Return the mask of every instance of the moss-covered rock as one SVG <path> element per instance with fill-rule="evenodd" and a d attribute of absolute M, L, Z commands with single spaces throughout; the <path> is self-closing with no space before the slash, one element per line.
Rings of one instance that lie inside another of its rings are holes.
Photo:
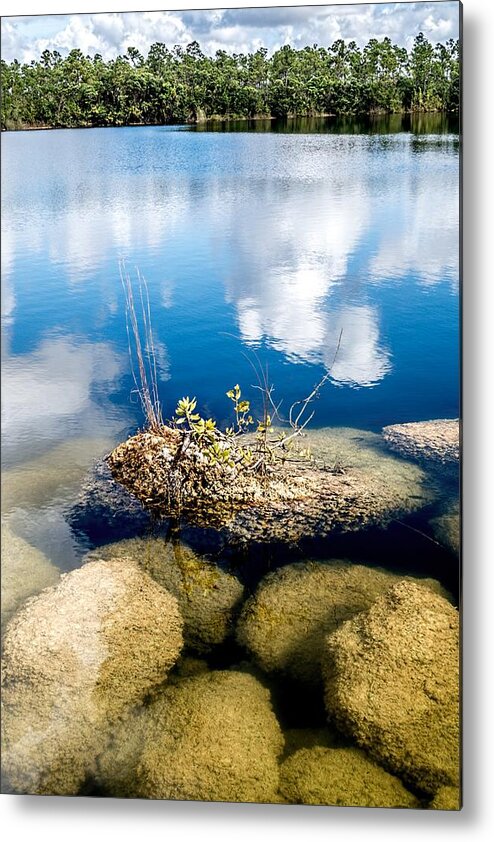
<path fill-rule="evenodd" d="M 17 791 L 42 794 L 76 794 L 106 738 L 109 726 L 162 682 L 178 657 L 182 644 L 182 623 L 176 600 L 129 560 L 118 559 L 91 563 L 62 577 L 60 583 L 30 600 L 10 622 L 5 636 L 2 681 L 3 772 L 11 787 Z"/>
<path fill-rule="evenodd" d="M 233 620 L 243 596 L 243 586 L 236 577 L 196 554 L 188 547 L 180 543 L 167 541 L 160 538 L 151 537 L 130 539 L 107 545 L 86 556 L 87 561 L 96 556 L 106 559 L 125 556 L 134 559 L 152 578 L 176 597 L 184 622 L 184 637 L 186 646 L 204 654 L 223 642 L 233 629 Z"/>
<path fill-rule="evenodd" d="M 441 596 L 411 581 L 402 581 L 378 598 L 371 608 L 348 621 L 327 638 L 323 660 L 326 708 L 336 724 L 348 733 L 380 763 L 398 775 L 407 783 L 426 793 L 434 794 L 442 785 L 457 786 L 459 775 L 459 625 L 457 610 Z"/>
<path fill-rule="evenodd" d="M 278 781 L 278 759 L 283 747 L 283 737 L 271 707 L 269 692 L 250 675 L 228 671 L 214 671 L 200 674 L 165 687 L 158 698 L 139 716 L 137 727 L 132 726 L 132 748 L 127 741 L 128 728 L 123 727 L 116 735 L 111 749 L 100 758 L 100 778 L 109 793 L 157 799 L 254 802 L 277 801 Z"/>
<path fill-rule="evenodd" d="M 281 671 L 297 679 L 313 682 L 321 681 L 320 662 L 326 635 L 336 629 L 339 624 L 366 609 L 388 588 L 403 578 L 383 569 L 334 560 L 326 563 L 312 561 L 287 565 L 268 575 L 262 580 L 255 594 L 246 601 L 237 624 L 237 639 L 254 657 L 257 663 L 266 671 Z M 422 580 L 431 588 L 441 591 L 441 586 L 434 580 Z"/>
<path fill-rule="evenodd" d="M 315 459 L 311 462 L 301 460 L 278 462 L 277 470 L 265 477 L 236 469 L 212 468 L 191 445 L 187 450 L 187 459 L 177 468 L 176 456 L 180 437 L 177 431 L 163 428 L 162 434 L 140 433 L 117 446 L 107 459 L 113 475 L 150 510 L 162 516 L 179 515 L 188 523 L 221 529 L 224 540 L 230 543 L 275 542 L 295 543 L 304 538 L 322 538 L 334 532 L 358 531 L 373 525 L 385 525 L 394 517 L 420 509 L 434 498 L 434 492 L 422 469 L 387 452 L 379 435 L 360 430 L 328 428 L 311 432 L 301 440 L 304 447 L 312 448 Z M 177 482 L 183 492 L 177 496 Z"/>
<path fill-rule="evenodd" d="M 60 571 L 43 553 L 20 537 L 14 534 L 8 524 L 2 522 L 1 531 L 1 552 L 2 564 L 1 587 L 1 618 L 2 628 L 20 606 L 31 596 L 37 594 L 46 587 L 54 584 L 60 576 Z"/>
<path fill-rule="evenodd" d="M 419 806 L 417 798 L 405 789 L 401 781 L 374 763 L 361 751 L 355 748 L 328 748 L 316 746 L 297 751 L 284 761 L 280 770 L 280 792 L 289 803 L 321 805 L 376 807 L 404 807 L 411 808 Z"/>
<path fill-rule="evenodd" d="M 323 748 L 337 748 L 348 747 L 350 742 L 348 738 L 338 732 L 334 728 L 327 727 L 323 728 L 291 728 L 283 730 L 285 743 L 283 758 L 285 759 L 296 752 L 302 749 L 311 749 L 316 747 Z"/>
<path fill-rule="evenodd" d="M 429 805 L 429 809 L 448 811 L 457 811 L 461 809 L 461 799 L 459 787 L 448 787 L 446 786 L 439 789 L 432 800 Z"/>

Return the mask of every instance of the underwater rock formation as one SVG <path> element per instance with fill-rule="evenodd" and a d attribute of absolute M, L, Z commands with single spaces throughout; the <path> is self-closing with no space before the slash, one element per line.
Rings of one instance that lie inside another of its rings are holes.
<path fill-rule="evenodd" d="M 124 724 L 116 733 L 112 743 L 99 760 L 99 778 L 111 794 L 158 799 L 253 802 L 278 801 L 278 758 L 283 748 L 283 736 L 271 707 L 269 692 L 252 676 L 231 671 L 213 671 L 202 673 L 166 686 L 148 708 L 142 710 L 130 728 Z"/>
<path fill-rule="evenodd" d="M 76 794 L 105 741 L 109 726 L 132 706 L 142 702 L 145 696 L 163 681 L 179 655 L 182 645 L 182 622 L 175 598 L 129 561 L 116 559 L 109 561 L 95 561 L 62 577 L 58 585 L 31 599 L 10 622 L 5 636 L 2 687 L 3 772 L 13 790 L 38 794 Z"/>
<path fill-rule="evenodd" d="M 329 562 L 306 562 L 287 565 L 264 577 L 254 595 L 249 598 L 243 606 L 237 626 L 237 641 L 251 653 L 260 667 L 267 672 L 281 671 L 299 680 L 317 682 L 321 680 L 320 662 L 327 634 L 333 631 L 344 621 L 369 608 L 379 595 L 405 577 L 379 568 L 333 560 Z M 446 593 L 435 579 L 418 580 L 437 592 Z"/>
<path fill-rule="evenodd" d="M 208 652 L 213 647 L 222 643 L 232 631 L 235 614 L 243 595 L 243 586 L 236 577 L 197 555 L 185 545 L 155 537 L 124 540 L 101 547 L 86 556 L 87 561 L 96 556 L 105 559 L 123 557 L 131 558 L 156 581 L 176 597 L 184 623 L 184 639 L 186 646 L 200 653 Z"/>
<path fill-rule="evenodd" d="M 326 706 L 331 719 L 382 765 L 402 778 L 404 782 L 428 794 L 433 794 L 443 785 L 458 786 L 459 772 L 459 622 L 457 610 L 440 595 L 410 581 L 402 581 L 378 598 L 371 608 L 348 621 L 327 638 L 323 660 Z"/>
<path fill-rule="evenodd" d="M 317 805 L 376 807 L 399 807 L 412 808 L 420 806 L 416 797 L 406 790 L 401 781 L 370 760 L 361 750 L 354 748 L 327 748 L 320 746 L 298 750 L 282 763 L 280 770 L 280 792 L 289 803 Z"/>
<path fill-rule="evenodd" d="M 46 452 L 42 455 L 11 469 L 4 471 L 2 477 L 2 512 L 21 505 L 43 505 L 49 500 L 66 494 L 67 490 L 76 488 L 95 460 L 100 458 L 112 448 L 114 440 L 107 438 L 82 437 L 69 439 Z"/>
<path fill-rule="evenodd" d="M 285 759 L 302 749 L 311 749 L 316 747 L 331 748 L 340 748 L 347 747 L 351 744 L 349 738 L 334 729 L 327 726 L 324 728 L 291 728 L 285 729 L 283 733 L 285 741 L 283 757 Z"/>
<path fill-rule="evenodd" d="M 451 504 L 439 515 L 430 521 L 434 536 L 438 541 L 455 555 L 459 555 L 460 549 L 460 512 L 459 501 L 457 500 Z"/>
<path fill-rule="evenodd" d="M 439 789 L 429 805 L 429 809 L 448 811 L 457 811 L 461 809 L 461 804 L 460 791 L 458 787 L 450 787 L 446 786 Z"/>
<path fill-rule="evenodd" d="M 39 550 L 31 545 L 12 531 L 8 524 L 2 522 L 1 531 L 2 564 L 1 587 L 1 618 L 2 628 L 23 602 L 57 581 L 60 576 L 60 570 Z"/>
<path fill-rule="evenodd" d="M 386 453 L 380 436 L 360 430 L 332 429 L 311 433 L 303 438 L 304 447 L 312 447 L 315 460 L 280 463 L 274 473 L 265 479 L 248 472 L 237 472 L 208 465 L 199 451 L 190 445 L 185 462 L 181 458 L 179 474 L 175 465 L 178 449 L 177 431 L 163 427 L 163 434 L 139 433 L 114 449 L 107 459 L 113 475 L 150 510 L 162 516 L 179 515 L 185 522 L 222 529 L 226 541 L 232 543 L 273 542 L 293 543 L 305 537 L 322 538 L 334 532 L 356 531 L 374 525 L 385 525 L 394 517 L 419 510 L 435 496 L 420 467 Z"/>
<path fill-rule="evenodd" d="M 383 428 L 383 437 L 388 446 L 405 457 L 425 461 L 431 460 L 443 465 L 457 465 L 459 461 L 459 419 L 438 419 L 436 420 L 390 425 Z"/>
<path fill-rule="evenodd" d="M 98 544 L 103 540 L 107 541 L 112 534 L 119 540 L 128 537 L 132 537 L 150 526 L 152 521 L 151 515 L 135 496 L 114 479 L 106 462 L 100 460 L 87 472 L 76 499 L 68 513 L 68 519 L 74 532 L 87 536 L 91 542 Z"/>

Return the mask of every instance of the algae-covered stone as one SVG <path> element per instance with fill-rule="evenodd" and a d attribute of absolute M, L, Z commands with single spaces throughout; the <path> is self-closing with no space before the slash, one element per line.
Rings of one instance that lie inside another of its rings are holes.
<path fill-rule="evenodd" d="M 426 793 L 434 794 L 442 785 L 458 786 L 459 772 L 459 623 L 457 610 L 440 595 L 410 581 L 402 581 L 378 598 L 371 608 L 348 621 L 327 638 L 323 663 L 326 708 L 334 722 L 349 734 L 378 761 L 411 785 Z"/>
<path fill-rule="evenodd" d="M 459 787 L 452 787 L 446 786 L 439 789 L 432 800 L 429 805 L 429 809 L 448 811 L 457 811 L 461 809 L 461 799 Z"/>
<path fill-rule="evenodd" d="M 376 807 L 402 807 L 411 808 L 420 806 L 417 798 L 405 789 L 401 781 L 368 759 L 363 752 L 355 748 L 328 748 L 318 746 L 299 750 L 286 759 L 280 767 L 280 791 L 289 803 L 321 805 Z"/>
<path fill-rule="evenodd" d="M 26 600 L 57 581 L 60 575 L 59 569 L 39 550 L 20 537 L 14 534 L 8 524 L 2 523 L 1 532 L 1 621 L 3 626 Z"/>
<path fill-rule="evenodd" d="M 302 749 L 311 749 L 316 747 L 331 748 L 337 748 L 346 747 L 349 743 L 348 738 L 338 732 L 334 728 L 327 727 L 323 728 L 291 728 L 283 730 L 285 743 L 284 752 L 284 759 Z"/>
<path fill-rule="evenodd" d="M 434 536 L 441 544 L 450 550 L 453 554 L 458 555 L 460 551 L 460 512 L 459 501 L 457 500 L 449 505 L 442 513 L 430 521 L 433 530 Z"/>
<path fill-rule="evenodd" d="M 261 582 L 257 591 L 244 605 L 237 626 L 237 641 L 252 653 L 259 665 L 267 672 L 277 670 L 304 681 L 316 682 L 321 679 L 320 662 L 326 635 L 335 629 L 341 622 L 370 607 L 374 600 L 388 588 L 403 578 L 383 569 L 340 561 L 322 562 L 310 561 L 288 565 L 266 576 Z M 440 590 L 440 584 L 434 580 L 423 580 L 429 587 Z"/>
<path fill-rule="evenodd" d="M 114 477 L 136 496 L 150 510 L 162 516 L 179 515 L 187 523 L 222 529 L 222 537 L 227 543 L 276 542 L 295 543 L 304 538 L 323 538 L 335 532 L 359 531 L 373 525 L 385 525 L 394 517 L 418 510 L 431 501 L 435 493 L 421 468 L 387 452 L 380 436 L 365 431 L 329 428 L 312 432 L 300 439 L 301 446 L 313 449 L 314 461 L 298 458 L 277 462 L 277 468 L 264 477 L 237 468 L 213 468 L 191 444 L 178 470 L 176 459 L 180 437 L 176 430 L 164 428 L 160 434 L 140 433 L 118 446 L 107 458 Z M 246 437 L 246 445 L 252 445 L 252 438 Z M 177 485 L 182 490 L 177 499 Z M 178 483 L 177 470 L 182 478 Z"/>
<path fill-rule="evenodd" d="M 140 745 L 129 751 L 127 744 L 127 727 L 117 733 L 107 755 L 100 758 L 100 776 L 108 792 L 155 799 L 255 802 L 268 802 L 277 799 L 278 783 L 278 759 L 283 747 L 283 737 L 271 706 L 269 692 L 250 675 L 228 671 L 214 671 L 203 673 L 164 687 L 159 696 L 141 713 L 137 728 L 131 727 Z"/>
<path fill-rule="evenodd" d="M 243 586 L 236 577 L 196 554 L 185 545 L 153 537 L 129 539 L 101 547 L 86 557 L 114 558 L 123 556 L 132 558 L 154 579 L 176 597 L 184 622 L 184 638 L 187 646 L 201 653 L 207 652 L 225 640 L 232 630 L 232 622 L 243 595 Z"/>
<path fill-rule="evenodd" d="M 391 425 L 383 427 L 383 437 L 390 448 L 409 458 L 435 462 L 442 465 L 454 465 L 459 463 L 459 419 L 436 419 L 434 420 Z"/>
<path fill-rule="evenodd" d="M 160 684 L 178 657 L 182 644 L 182 624 L 176 600 L 129 560 L 116 559 L 111 561 L 95 561 L 62 577 L 59 584 L 31 599 L 10 622 L 4 639 L 3 688 L 3 772 L 12 788 L 23 792 L 45 794 L 76 794 L 106 738 L 108 726 Z"/>

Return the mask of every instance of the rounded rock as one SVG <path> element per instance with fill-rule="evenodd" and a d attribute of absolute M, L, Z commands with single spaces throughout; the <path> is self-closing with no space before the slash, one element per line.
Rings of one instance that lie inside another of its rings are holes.
<path fill-rule="evenodd" d="M 399 776 L 406 783 L 428 794 L 434 794 L 442 785 L 457 786 L 459 777 L 459 624 L 458 611 L 442 597 L 410 581 L 402 581 L 378 598 L 371 608 L 348 621 L 327 638 L 323 663 L 326 707 L 331 719 L 381 764 Z"/>
<path fill-rule="evenodd" d="M 300 680 L 314 683 L 321 680 L 320 662 L 326 636 L 337 628 L 339 624 L 371 606 L 377 597 L 404 577 L 379 568 L 335 560 L 328 562 L 306 562 L 290 564 L 267 575 L 261 582 L 255 594 L 245 602 L 237 626 L 237 641 L 251 653 L 261 668 L 267 672 L 280 671 Z M 434 580 L 423 580 L 428 586 L 441 592 L 441 586 Z"/>
<path fill-rule="evenodd" d="M 111 561 L 95 561 L 62 577 L 58 585 L 31 599 L 9 624 L 5 637 L 2 682 L 3 771 L 12 789 L 22 792 L 44 794 L 76 794 L 106 738 L 109 726 L 162 682 L 179 655 L 182 645 L 182 623 L 176 600 L 129 560 L 116 559 Z"/>
<path fill-rule="evenodd" d="M 154 799 L 254 802 L 276 802 L 278 789 L 278 758 L 283 748 L 283 737 L 271 706 L 269 692 L 250 675 L 228 671 L 205 672 L 165 687 L 158 698 L 146 709 L 141 712 L 137 726 L 131 730 L 138 743 L 129 751 L 127 739 L 128 729 L 124 727 L 116 735 L 111 748 L 100 760 L 100 775 L 107 793 Z"/>
<path fill-rule="evenodd" d="M 450 787 L 446 786 L 439 789 L 432 800 L 429 805 L 429 809 L 445 811 L 457 811 L 461 809 L 461 802 L 460 789 L 457 787 Z"/>
<path fill-rule="evenodd" d="M 60 570 L 39 550 L 14 533 L 7 524 L 2 524 L 1 531 L 2 561 L 1 592 L 1 615 L 2 627 L 28 598 L 38 593 L 47 587 L 54 584 L 60 578 Z"/>
<path fill-rule="evenodd" d="M 312 748 L 302 749 L 292 754 L 280 767 L 280 792 L 289 803 L 316 805 L 411 808 L 418 807 L 419 803 L 416 797 L 406 790 L 401 781 L 368 759 L 363 752 L 355 748 L 328 748 L 317 746 Z"/>
<path fill-rule="evenodd" d="M 243 586 L 236 577 L 199 556 L 183 544 L 167 541 L 161 538 L 133 538 L 104 546 L 86 556 L 87 560 L 95 556 L 107 559 L 124 556 L 131 558 L 157 582 L 176 597 L 184 622 L 184 638 L 186 646 L 199 653 L 206 653 L 226 639 L 233 630 L 233 620 L 243 596 Z"/>

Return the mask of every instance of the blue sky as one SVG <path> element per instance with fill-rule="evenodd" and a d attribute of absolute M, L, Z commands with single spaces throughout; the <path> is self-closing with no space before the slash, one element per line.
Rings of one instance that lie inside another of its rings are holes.
<path fill-rule="evenodd" d="M 204 52 L 213 55 L 219 49 L 235 52 L 248 52 L 264 45 L 271 52 L 286 43 L 298 48 L 311 44 L 328 45 L 338 38 L 354 40 L 362 46 L 372 37 L 381 38 L 387 35 L 396 43 L 409 47 L 418 31 L 422 31 L 434 42 L 459 37 L 459 3 L 443 2 L 387 3 L 322 6 L 304 6 L 187 11 L 121 12 L 13 17 L 2 18 L 2 57 L 9 62 L 15 58 L 21 61 L 36 60 L 44 49 L 56 49 L 66 55 L 73 47 L 91 55 L 98 52 L 108 59 L 125 52 L 128 46 L 135 46 L 145 54 L 153 42 L 162 41 L 170 46 L 198 40 Z"/>

